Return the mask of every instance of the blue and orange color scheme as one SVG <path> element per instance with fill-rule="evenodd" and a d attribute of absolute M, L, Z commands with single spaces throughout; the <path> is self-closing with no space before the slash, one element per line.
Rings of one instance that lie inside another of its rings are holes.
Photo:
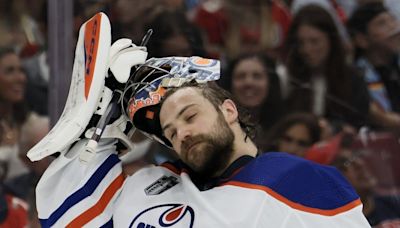
<path fill-rule="evenodd" d="M 223 184 L 253 189 L 257 189 L 263 191 L 292 208 L 302 211 L 317 214 L 328 216 L 333 216 L 351 209 L 362 204 L 359 197 L 351 186 L 335 168 L 327 166 L 323 166 L 288 154 L 287 153 L 268 153 L 261 156 L 242 169 L 227 182 Z"/>

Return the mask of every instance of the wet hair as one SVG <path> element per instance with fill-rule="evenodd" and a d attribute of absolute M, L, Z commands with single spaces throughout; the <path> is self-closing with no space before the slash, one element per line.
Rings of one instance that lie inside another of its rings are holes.
<path fill-rule="evenodd" d="M 238 111 L 238 120 L 241 127 L 244 132 L 245 132 L 246 136 L 244 140 L 247 140 L 248 136 L 252 140 L 254 141 L 256 129 L 255 131 L 256 126 L 252 121 L 250 115 L 247 110 L 240 105 L 232 95 L 232 94 L 225 90 L 219 86 L 214 82 L 202 83 L 198 83 L 194 80 L 184 83 L 182 86 L 175 88 L 168 89 L 161 102 L 159 107 L 161 107 L 163 103 L 166 99 L 177 91 L 181 89 L 191 87 L 200 90 L 201 95 L 209 101 L 215 108 L 218 112 L 220 106 L 225 100 L 230 99 L 234 102 Z"/>

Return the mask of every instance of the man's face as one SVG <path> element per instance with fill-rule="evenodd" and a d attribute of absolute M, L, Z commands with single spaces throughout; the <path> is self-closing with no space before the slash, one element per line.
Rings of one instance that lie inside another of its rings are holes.
<path fill-rule="evenodd" d="M 161 108 L 160 115 L 160 121 L 165 137 L 171 142 L 174 149 L 183 161 L 195 171 L 201 175 L 207 177 L 211 176 L 226 166 L 233 152 L 233 148 L 234 134 L 225 119 L 221 111 L 216 109 L 206 98 L 202 96 L 199 90 L 194 88 L 183 88 L 177 91 L 165 100 Z"/>
<path fill-rule="evenodd" d="M 370 46 L 376 48 L 380 50 L 387 51 L 393 53 L 398 53 L 400 50 L 400 25 L 394 16 L 387 12 L 384 12 L 379 14 L 368 23 L 367 30 L 367 38 Z"/>

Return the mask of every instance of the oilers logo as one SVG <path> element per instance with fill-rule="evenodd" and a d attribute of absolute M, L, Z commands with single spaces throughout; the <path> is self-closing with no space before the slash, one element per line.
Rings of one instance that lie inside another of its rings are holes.
<path fill-rule="evenodd" d="M 190 65 L 197 67 L 210 67 L 214 66 L 218 64 L 218 61 L 213 59 L 208 59 L 200 57 L 194 56 L 192 57 L 190 57 L 189 60 L 188 59 Z"/>
<path fill-rule="evenodd" d="M 179 227 L 192 228 L 194 223 L 195 215 L 194 210 L 190 206 L 182 204 L 164 204 L 151 207 L 140 212 L 132 221 L 129 227 L 134 228 L 148 228 L 171 227 Z"/>

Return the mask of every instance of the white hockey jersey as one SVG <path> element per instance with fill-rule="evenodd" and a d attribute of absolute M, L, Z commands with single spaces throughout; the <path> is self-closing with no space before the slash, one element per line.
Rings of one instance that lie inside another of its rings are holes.
<path fill-rule="evenodd" d="M 144 168 L 125 179 L 122 173 L 120 161 L 115 153 L 115 149 L 111 142 L 103 142 L 99 147 L 98 153 L 90 164 L 79 163 L 79 152 L 84 149 L 85 139 L 77 143 L 66 155 L 58 157 L 45 172 L 36 189 L 39 218 L 43 227 L 122 227 L 145 228 L 172 227 L 198 227 L 202 228 L 215 227 L 227 227 L 231 228 L 266 227 L 278 228 L 283 227 L 341 227 L 370 227 L 362 212 L 362 204 L 351 186 L 334 168 L 320 165 L 283 153 L 268 153 L 255 158 L 244 156 L 234 162 L 221 177 L 203 182 L 195 177 L 183 163 L 170 163 Z"/>

